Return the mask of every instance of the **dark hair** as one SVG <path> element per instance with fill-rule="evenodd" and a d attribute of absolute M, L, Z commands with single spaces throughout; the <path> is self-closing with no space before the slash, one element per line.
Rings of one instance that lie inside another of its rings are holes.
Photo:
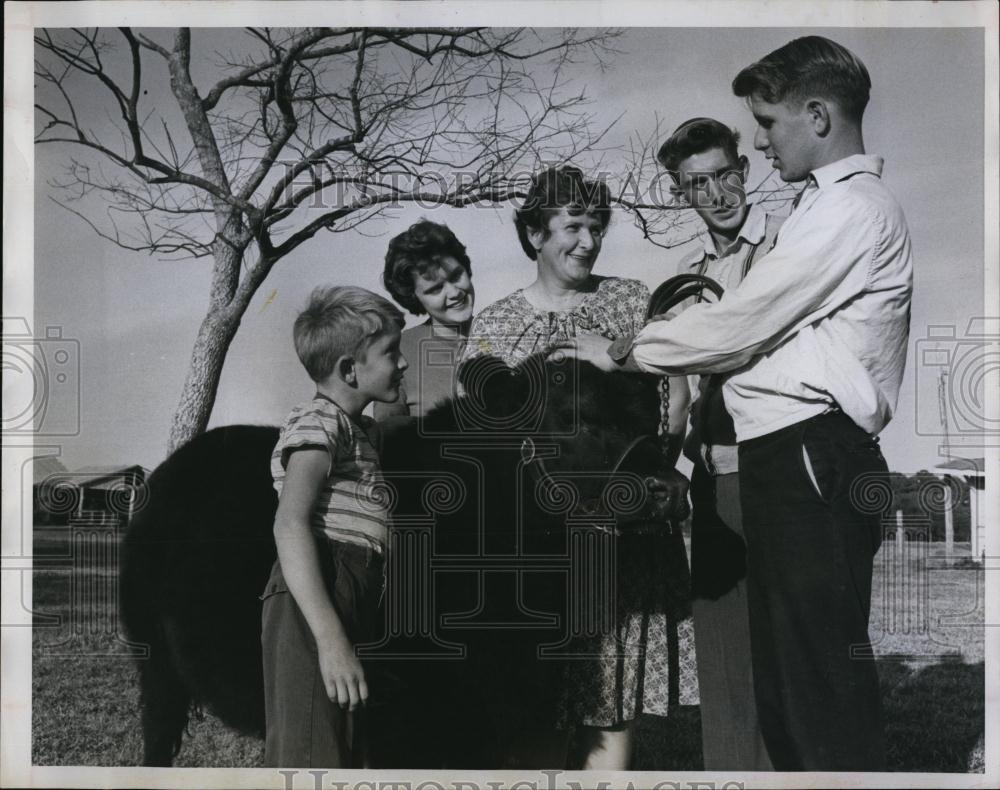
<path fill-rule="evenodd" d="M 299 358 L 312 380 L 320 383 L 333 373 L 336 362 L 341 356 L 354 356 L 363 359 L 369 344 L 378 335 L 393 327 L 399 332 L 405 324 L 404 316 L 393 304 L 383 297 L 365 289 L 352 286 L 333 286 L 314 289 L 305 308 L 296 319 L 293 330 L 293 340 Z"/>
<path fill-rule="evenodd" d="M 562 208 L 566 208 L 573 214 L 591 214 L 599 219 L 603 234 L 611 220 L 610 192 L 604 181 L 594 181 L 587 179 L 579 168 L 570 165 L 548 168 L 534 175 L 524 203 L 515 213 L 514 218 L 519 240 L 524 251 L 531 260 L 536 260 L 537 254 L 528 237 L 529 229 L 541 229 L 547 239 L 549 219 Z"/>
<path fill-rule="evenodd" d="M 811 94 L 834 100 L 850 119 L 860 122 L 869 99 L 871 84 L 869 73 L 861 60 L 842 45 L 820 36 L 808 36 L 794 40 L 740 71 L 733 82 L 733 93 L 741 98 L 757 95 L 767 103 L 777 103 L 787 98 L 806 98 Z"/>
<path fill-rule="evenodd" d="M 738 150 L 740 135 L 736 129 L 731 129 L 717 120 L 705 117 L 700 117 L 687 120 L 679 126 L 659 149 L 657 159 L 676 181 L 678 169 L 682 161 L 691 156 L 715 148 L 722 148 L 730 162 L 736 163 L 739 157 Z"/>
<path fill-rule="evenodd" d="M 412 314 L 420 315 L 426 312 L 415 295 L 414 276 L 442 263 L 443 259 L 454 258 L 471 276 L 471 262 L 463 245 L 446 225 L 422 219 L 391 240 L 385 258 L 383 283 L 394 300 Z"/>

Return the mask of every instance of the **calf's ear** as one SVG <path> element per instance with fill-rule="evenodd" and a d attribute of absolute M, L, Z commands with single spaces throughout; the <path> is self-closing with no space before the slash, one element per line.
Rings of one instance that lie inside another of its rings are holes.
<path fill-rule="evenodd" d="M 486 355 L 476 357 L 462 365 L 458 372 L 458 377 L 467 399 L 486 416 L 499 416 L 509 414 L 523 404 L 526 387 L 522 376 L 518 375 L 517 370 L 508 366 L 499 358 Z"/>

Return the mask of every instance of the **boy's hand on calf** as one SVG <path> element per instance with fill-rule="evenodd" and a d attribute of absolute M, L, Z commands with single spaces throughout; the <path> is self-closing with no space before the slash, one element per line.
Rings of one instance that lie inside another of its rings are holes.
<path fill-rule="evenodd" d="M 360 660 L 356 656 L 352 645 L 345 640 L 322 641 L 318 649 L 321 674 L 329 698 L 343 708 L 348 708 L 352 711 L 365 704 L 368 698 L 368 689 Z"/>

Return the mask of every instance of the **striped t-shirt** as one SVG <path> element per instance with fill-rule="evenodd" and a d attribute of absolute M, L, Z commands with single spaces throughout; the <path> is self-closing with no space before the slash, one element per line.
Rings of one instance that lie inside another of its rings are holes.
<path fill-rule="evenodd" d="M 382 552 L 387 544 L 387 499 L 380 490 L 380 465 L 377 453 L 366 432 L 366 428 L 374 423 L 370 418 L 362 416 L 356 423 L 332 400 L 317 394 L 312 401 L 295 406 L 287 419 L 271 457 L 271 470 L 275 488 L 280 496 L 290 455 L 294 450 L 307 448 L 327 450 L 331 459 L 326 482 L 312 510 L 312 527 L 316 533 L 329 539 L 371 546 Z"/>

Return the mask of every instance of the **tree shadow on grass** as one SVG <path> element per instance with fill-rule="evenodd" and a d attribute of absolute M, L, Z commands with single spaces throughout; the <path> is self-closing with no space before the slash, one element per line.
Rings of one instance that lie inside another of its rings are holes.
<path fill-rule="evenodd" d="M 888 770 L 900 772 L 967 772 L 971 769 L 982 770 L 982 766 L 970 766 L 970 758 L 983 736 L 985 724 L 985 686 L 984 663 L 968 664 L 954 662 L 940 663 L 912 668 L 901 661 L 880 660 L 878 664 L 884 708 Z"/>
<path fill-rule="evenodd" d="M 877 661 L 884 712 L 888 771 L 897 772 L 966 772 L 983 770 L 981 758 L 974 757 L 983 737 L 985 722 L 985 680 L 983 663 L 971 664 L 952 662 L 910 666 L 903 661 L 882 659 Z M 636 728 L 632 770 L 703 770 L 699 707 L 681 708 L 672 717 L 641 716 Z"/>

